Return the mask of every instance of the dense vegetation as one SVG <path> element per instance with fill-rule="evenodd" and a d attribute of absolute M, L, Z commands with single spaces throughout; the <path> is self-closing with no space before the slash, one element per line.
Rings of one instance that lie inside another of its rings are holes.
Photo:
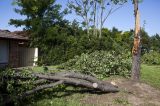
<path fill-rule="evenodd" d="M 160 53 L 155 51 L 151 51 L 147 53 L 145 53 L 142 57 L 142 62 L 146 64 L 153 65 L 160 65 Z"/>
<path fill-rule="evenodd" d="M 102 79 L 108 77 L 112 75 L 119 75 L 125 77 L 129 77 L 131 72 L 131 55 L 125 52 L 120 54 L 115 52 L 115 51 L 110 52 L 102 51 L 96 51 L 90 54 L 83 54 L 80 56 L 74 56 L 76 57 L 63 64 L 58 67 L 60 68 L 70 70 L 78 70 L 83 73 L 86 74 L 90 75 L 95 76 Z"/>

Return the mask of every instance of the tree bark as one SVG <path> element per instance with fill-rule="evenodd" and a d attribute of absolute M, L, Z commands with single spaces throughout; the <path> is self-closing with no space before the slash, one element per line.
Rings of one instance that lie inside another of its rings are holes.
<path fill-rule="evenodd" d="M 140 58 L 141 52 L 140 37 L 140 16 L 138 8 L 138 0 L 135 0 L 133 1 L 134 5 L 134 9 L 135 21 L 135 25 L 134 40 L 134 45 L 132 51 L 132 70 L 131 79 L 135 81 L 139 81 L 140 75 Z"/>

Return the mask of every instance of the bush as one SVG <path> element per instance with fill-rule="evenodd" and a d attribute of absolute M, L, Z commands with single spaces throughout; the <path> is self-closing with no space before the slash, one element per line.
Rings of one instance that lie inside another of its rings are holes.
<path fill-rule="evenodd" d="M 65 63 L 64 63 L 58 67 L 62 69 L 77 70 L 78 70 L 82 72 L 83 73 L 95 76 L 99 78 L 102 78 L 107 77 L 113 75 L 120 75 L 125 77 L 129 77 L 131 72 L 130 73 L 131 67 L 131 57 L 129 53 L 125 53 L 117 54 L 116 52 L 112 51 L 113 52 L 101 51 L 96 51 L 90 54 L 86 53 L 85 55 L 84 53 L 80 56 L 76 56 L 72 59 Z"/>
<path fill-rule="evenodd" d="M 18 105 L 18 106 L 23 103 L 24 103 L 24 101 L 19 100 L 17 97 L 21 95 L 24 92 L 28 90 L 30 90 L 34 88 L 36 86 L 33 84 L 34 78 L 32 79 L 26 80 L 22 79 L 22 80 L 14 78 L 15 75 L 16 77 L 15 71 L 9 68 L 5 68 L 7 69 L 0 69 L 0 106 L 6 104 L 5 105 L 7 106 L 12 105 L 10 106 Z M 19 74 L 24 77 L 28 76 L 29 74 L 30 76 L 29 72 L 25 71 L 22 70 Z M 30 102 L 28 101 L 32 101 L 28 98 L 25 99 L 25 103 Z M 7 99 L 12 101 L 9 101 L 11 102 L 4 104 L 6 103 Z"/>
<path fill-rule="evenodd" d="M 145 53 L 142 57 L 142 62 L 146 64 L 153 65 L 153 64 L 156 65 L 160 65 L 160 53 L 155 51 L 150 51 L 149 53 Z"/>

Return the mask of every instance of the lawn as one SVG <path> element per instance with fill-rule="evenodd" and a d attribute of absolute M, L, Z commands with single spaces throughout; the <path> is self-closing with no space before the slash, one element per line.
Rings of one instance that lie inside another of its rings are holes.
<path fill-rule="evenodd" d="M 86 106 L 83 104 L 81 104 L 81 99 L 90 95 L 91 96 L 92 94 L 87 93 L 75 92 L 77 89 L 78 88 L 68 87 L 64 90 L 62 89 L 56 93 L 54 92 L 57 92 L 53 89 L 46 90 L 41 94 L 38 95 L 43 95 L 38 100 L 31 103 L 30 106 L 83 106 L 81 105 Z M 160 89 L 160 66 L 154 66 L 144 65 L 145 64 L 141 65 L 141 82 L 147 83 L 155 88 Z M 44 67 L 37 67 L 33 68 L 33 72 L 34 71 L 46 72 L 43 70 L 47 68 Z M 49 69 L 47 70 L 53 69 L 54 71 L 56 67 L 55 66 L 46 67 Z M 50 72 L 55 72 L 53 71 L 47 71 Z"/>
<path fill-rule="evenodd" d="M 141 67 L 141 81 L 146 83 L 156 88 L 160 89 L 160 66 L 156 65 L 158 66 L 154 65 L 144 65 L 144 63 Z"/>

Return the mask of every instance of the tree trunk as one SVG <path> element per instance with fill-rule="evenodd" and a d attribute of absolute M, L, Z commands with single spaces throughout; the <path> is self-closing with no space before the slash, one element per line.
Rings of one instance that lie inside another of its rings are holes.
<path fill-rule="evenodd" d="M 86 16 L 86 27 L 88 39 L 90 36 L 89 25 L 89 21 L 87 15 Z"/>
<path fill-rule="evenodd" d="M 96 30 L 96 16 L 97 10 L 96 12 L 97 8 L 97 3 L 98 2 L 94 1 L 94 28 L 93 35 L 97 37 Z"/>
<path fill-rule="evenodd" d="M 100 15 L 101 13 L 100 18 L 100 28 L 99 37 L 101 40 L 102 36 L 102 31 L 103 23 L 103 19 L 104 7 L 104 2 L 105 1 L 101 0 L 101 11 Z"/>
<path fill-rule="evenodd" d="M 89 25 L 87 25 L 87 33 L 89 39 L 90 36 Z"/>
<path fill-rule="evenodd" d="M 43 73 L 32 73 L 28 76 L 24 77 L 18 72 L 13 76 L 12 76 L 15 80 L 20 79 L 28 80 L 32 78 L 34 78 L 39 79 L 33 84 L 45 84 L 44 81 L 49 81 L 50 84 L 48 85 L 39 86 L 39 87 L 33 90 L 33 92 L 39 90 L 47 88 L 53 86 L 54 83 L 57 83 L 57 81 L 63 81 L 58 83 L 59 84 L 63 83 L 65 84 L 69 84 L 78 86 L 82 86 L 84 87 L 93 89 L 98 90 L 104 92 L 116 92 L 120 90 L 117 87 L 117 85 L 114 85 L 108 82 L 101 81 L 94 77 L 87 75 L 83 74 L 70 71 L 64 71 L 66 72 L 62 71 L 64 72 L 50 73 L 45 74 Z"/>
<path fill-rule="evenodd" d="M 138 0 L 134 0 L 133 2 L 134 4 L 134 8 L 135 22 L 135 28 L 134 41 L 134 45 L 132 51 L 132 74 L 131 76 L 132 80 L 139 81 L 140 75 L 140 57 L 141 53 L 140 38 L 140 17 L 138 7 Z"/>
<path fill-rule="evenodd" d="M 135 55 L 133 53 L 132 59 L 133 57 L 132 62 L 132 75 L 131 76 L 132 80 L 137 81 L 139 81 L 140 77 L 140 59 L 141 51 L 139 47 L 138 53 Z"/>

